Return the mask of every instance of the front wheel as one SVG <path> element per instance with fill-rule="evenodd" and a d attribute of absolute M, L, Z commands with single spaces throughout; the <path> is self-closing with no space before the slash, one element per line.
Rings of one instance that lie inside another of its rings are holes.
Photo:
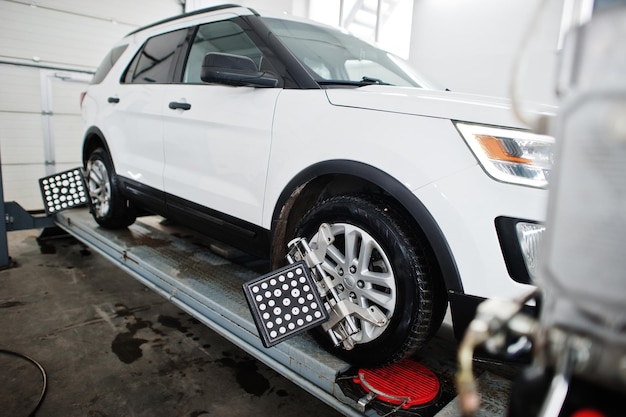
<path fill-rule="evenodd" d="M 322 201 L 312 208 L 302 219 L 296 229 L 296 236 L 305 237 L 314 245 L 317 231 L 322 223 L 329 223 L 336 241 L 328 247 L 322 267 L 332 278 L 333 285 L 342 299 L 347 299 L 365 308 L 376 305 L 389 319 L 382 328 L 362 320 L 356 319 L 359 332 L 352 337 L 356 343 L 354 349 L 348 350 L 333 346 L 328 336 L 320 331 L 316 333 L 318 339 L 337 355 L 351 363 L 366 366 L 382 365 L 398 361 L 422 347 L 432 335 L 431 322 L 436 320 L 434 273 L 432 260 L 419 233 L 411 228 L 397 209 L 382 199 L 369 196 L 335 196 Z"/>
<path fill-rule="evenodd" d="M 118 188 L 118 180 L 113 168 L 111 159 L 107 151 L 103 148 L 97 148 L 90 155 L 86 165 L 87 175 L 87 183 L 90 199 L 92 215 L 98 224 L 106 228 L 113 229 L 125 228 L 134 222 L 136 218 L 136 212 L 126 199 L 122 196 Z"/>

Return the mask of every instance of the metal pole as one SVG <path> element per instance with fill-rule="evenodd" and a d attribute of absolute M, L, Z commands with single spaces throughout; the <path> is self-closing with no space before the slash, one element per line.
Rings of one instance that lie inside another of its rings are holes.
<path fill-rule="evenodd" d="M 2 176 L 2 165 L 0 161 L 0 269 L 7 268 L 10 264 L 10 260 L 8 252 L 7 227 L 6 216 L 4 201 L 3 183 Z"/>
<path fill-rule="evenodd" d="M 379 42 L 380 36 L 381 24 L 382 18 L 383 0 L 378 0 L 377 7 L 376 23 L 375 30 L 375 42 Z"/>
<path fill-rule="evenodd" d="M 343 15 L 344 7 L 344 0 L 340 0 L 339 11 L 339 21 L 338 23 L 340 27 L 344 27 L 344 19 Z"/>

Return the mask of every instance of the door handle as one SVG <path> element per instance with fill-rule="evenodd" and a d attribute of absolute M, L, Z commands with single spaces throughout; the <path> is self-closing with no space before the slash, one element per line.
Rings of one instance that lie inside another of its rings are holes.
<path fill-rule="evenodd" d="M 170 102 L 168 107 L 175 110 L 178 109 L 187 110 L 191 109 L 191 104 L 187 103 L 179 102 Z"/>
<path fill-rule="evenodd" d="M 117 97 L 108 97 L 107 101 L 109 102 L 107 103 L 119 103 L 120 99 Z"/>

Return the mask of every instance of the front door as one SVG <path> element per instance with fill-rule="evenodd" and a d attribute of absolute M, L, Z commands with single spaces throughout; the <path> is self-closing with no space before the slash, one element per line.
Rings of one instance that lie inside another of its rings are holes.
<path fill-rule="evenodd" d="M 167 193 L 181 199 L 171 199 L 168 204 L 181 204 L 187 201 L 260 225 L 261 221 L 266 177 L 271 142 L 272 124 L 275 104 L 282 88 L 238 87 L 203 83 L 200 78 L 200 70 L 203 58 L 209 52 L 221 52 L 249 56 L 259 67 L 263 57 L 260 50 L 241 27 L 234 21 L 227 20 L 200 25 L 191 47 L 182 76 L 182 83 L 169 85 L 163 102 L 164 126 L 164 188 Z"/>

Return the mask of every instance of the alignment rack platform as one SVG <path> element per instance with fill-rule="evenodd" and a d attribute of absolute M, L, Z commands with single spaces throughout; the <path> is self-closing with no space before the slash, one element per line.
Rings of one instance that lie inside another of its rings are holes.
<path fill-rule="evenodd" d="M 380 416 L 374 409 L 360 411 L 356 400 L 345 396 L 336 378 L 350 370 L 350 365 L 323 350 L 306 334 L 296 336 L 270 348 L 264 347 L 258 334 L 242 290 L 242 284 L 261 275 L 257 272 L 223 258 L 206 247 L 161 229 L 147 218 L 141 218 L 126 230 L 111 231 L 99 227 L 92 218 L 87 209 L 75 209 L 56 213 L 56 224 L 85 244 L 99 253 L 138 280 L 225 338 L 346 416 Z M 495 416 L 502 415 L 508 389 L 508 381 L 483 375 L 479 381 L 482 388 L 491 392 L 483 392 L 483 398 L 490 398 L 489 411 L 481 410 L 479 416 Z M 440 374 L 454 375 L 454 354 L 448 351 L 444 357 L 435 357 L 426 364 Z M 454 400 L 436 413 L 437 417 L 458 416 L 458 408 Z M 443 350 L 436 346 L 432 352 Z"/>

